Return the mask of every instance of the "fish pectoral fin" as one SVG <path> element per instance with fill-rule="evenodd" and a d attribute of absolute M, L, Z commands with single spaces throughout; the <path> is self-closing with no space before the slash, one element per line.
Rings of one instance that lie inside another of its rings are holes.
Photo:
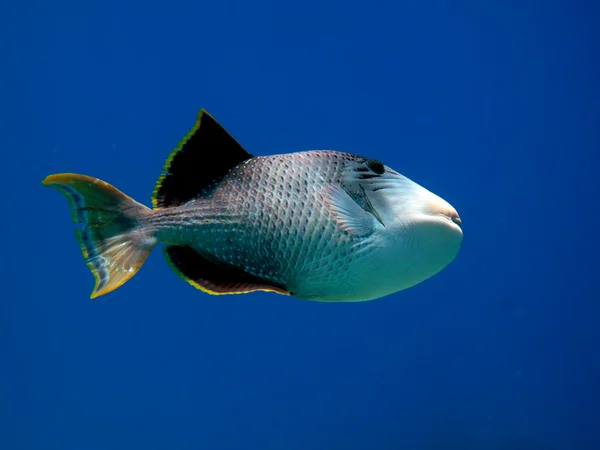
<path fill-rule="evenodd" d="M 329 210 L 338 226 L 343 230 L 355 236 L 363 236 L 372 233 L 375 229 L 377 225 L 377 219 L 359 206 L 341 186 L 335 185 L 324 185 L 324 196 Z"/>
<path fill-rule="evenodd" d="M 175 273 L 194 287 L 212 295 L 241 294 L 257 291 L 273 292 L 284 295 L 291 295 L 284 286 L 248 273 L 236 267 L 208 259 L 189 246 L 165 246 L 163 252 L 169 265 Z"/>

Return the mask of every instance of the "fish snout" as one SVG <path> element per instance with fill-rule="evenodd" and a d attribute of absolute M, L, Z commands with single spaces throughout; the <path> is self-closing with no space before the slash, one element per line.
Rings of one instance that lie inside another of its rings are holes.
<path fill-rule="evenodd" d="M 440 197 L 430 192 L 428 192 L 424 201 L 424 205 L 425 213 L 432 216 L 441 216 L 447 219 L 459 228 L 462 224 L 462 221 L 456 209 L 446 201 Z"/>

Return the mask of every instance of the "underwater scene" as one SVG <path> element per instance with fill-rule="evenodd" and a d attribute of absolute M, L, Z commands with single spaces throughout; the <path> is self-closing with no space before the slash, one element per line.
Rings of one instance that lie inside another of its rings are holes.
<path fill-rule="evenodd" d="M 600 82 L 600 3 L 588 1 L 309 1 L 299 2 L 253 1 L 90 2 L 5 0 L 0 9 L 0 44 L 3 56 L 0 148 L 4 157 L 1 231 L 4 238 L 0 269 L 0 449 L 115 450 L 123 449 L 284 450 L 600 450 Z"/>

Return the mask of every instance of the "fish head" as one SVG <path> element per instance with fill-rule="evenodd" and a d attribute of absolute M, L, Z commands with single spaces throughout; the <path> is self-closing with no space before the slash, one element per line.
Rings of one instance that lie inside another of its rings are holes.
<path fill-rule="evenodd" d="M 344 178 L 344 187 L 351 193 L 361 191 L 364 196 L 363 208 L 374 215 L 381 225 L 379 233 L 388 253 L 387 261 L 394 266 L 396 271 L 404 274 L 408 284 L 413 285 L 428 278 L 441 270 L 455 258 L 461 247 L 463 236 L 461 220 L 455 208 L 442 198 L 382 163 L 371 159 L 360 158 L 350 163 Z"/>

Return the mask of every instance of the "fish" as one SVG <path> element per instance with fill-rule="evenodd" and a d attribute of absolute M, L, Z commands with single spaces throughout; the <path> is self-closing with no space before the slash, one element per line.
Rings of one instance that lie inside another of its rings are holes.
<path fill-rule="evenodd" d="M 256 157 L 242 147 L 212 116 L 202 109 L 197 116 L 195 124 L 168 156 L 152 195 L 151 208 L 134 200 L 105 181 L 81 174 L 63 173 L 49 175 L 41 183 L 66 195 L 83 257 L 95 280 L 90 297 L 95 298 L 114 291 L 136 274 L 152 250 L 160 245 L 169 266 L 178 276 L 197 289 L 212 295 L 237 294 L 265 291 L 306 300 L 329 302 L 356 302 L 378 299 L 414 286 L 438 273 L 455 259 L 463 242 L 462 222 L 456 210 L 445 200 L 375 159 L 335 150 L 311 150 Z"/>

